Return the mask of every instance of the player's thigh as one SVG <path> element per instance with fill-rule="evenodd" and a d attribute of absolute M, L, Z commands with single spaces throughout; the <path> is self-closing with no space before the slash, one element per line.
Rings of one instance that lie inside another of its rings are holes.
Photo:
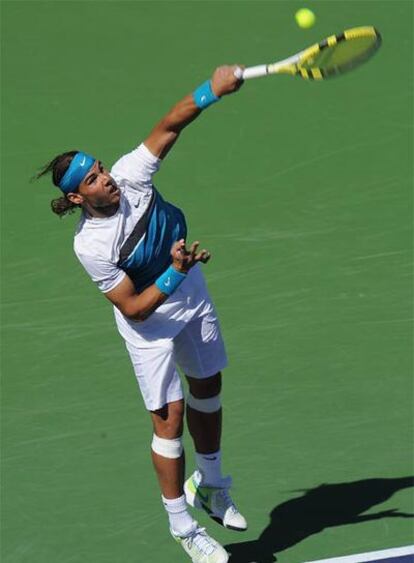
<path fill-rule="evenodd" d="M 174 345 L 171 339 L 156 339 L 146 342 L 139 341 L 135 344 L 126 341 L 126 346 L 129 353 L 139 387 L 147 410 L 152 411 L 157 411 L 161 409 L 166 405 L 183 399 L 183 392 L 180 378 L 176 368 L 174 352 Z"/>
<path fill-rule="evenodd" d="M 177 363 L 188 378 L 199 380 L 208 380 L 205 386 L 209 386 L 214 385 L 218 387 L 220 378 L 218 375 L 227 365 L 227 357 L 218 319 L 214 309 L 212 308 L 205 314 L 196 318 L 186 324 L 182 331 L 174 339 L 174 352 Z"/>

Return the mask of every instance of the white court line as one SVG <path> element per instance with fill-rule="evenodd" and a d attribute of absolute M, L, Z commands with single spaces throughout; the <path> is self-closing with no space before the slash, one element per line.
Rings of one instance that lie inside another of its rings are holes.
<path fill-rule="evenodd" d="M 407 547 L 396 548 L 379 551 L 353 555 L 341 557 L 332 558 L 309 562 L 306 563 L 365 563 L 371 561 L 375 561 L 395 557 L 414 554 L 414 545 L 406 546 Z"/>

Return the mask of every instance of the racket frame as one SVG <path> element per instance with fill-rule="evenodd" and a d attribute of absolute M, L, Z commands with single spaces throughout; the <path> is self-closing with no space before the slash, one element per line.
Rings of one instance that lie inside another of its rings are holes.
<path fill-rule="evenodd" d="M 345 64 L 341 70 L 345 71 L 368 59 L 379 47 L 381 43 L 381 35 L 373 26 L 364 26 L 346 30 L 340 34 L 332 35 L 320 42 L 315 44 L 292 56 L 280 61 L 274 63 L 258 65 L 241 69 L 237 69 L 235 75 L 239 78 L 244 80 L 261 77 L 273 74 L 283 74 L 298 75 L 306 79 L 321 80 L 340 73 L 340 72 L 325 73 L 320 68 L 316 67 L 309 69 L 303 68 L 303 65 L 324 49 L 345 41 L 360 38 L 367 38 L 371 37 L 376 39 L 371 48 L 367 50 L 364 54 L 351 62 L 347 67 Z"/>

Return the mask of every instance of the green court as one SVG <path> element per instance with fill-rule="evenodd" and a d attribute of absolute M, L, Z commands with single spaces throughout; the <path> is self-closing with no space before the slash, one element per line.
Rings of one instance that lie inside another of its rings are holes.
<path fill-rule="evenodd" d="M 76 148 L 96 155 L 109 165 L 139 143 L 174 103 L 209 77 L 214 68 L 223 63 L 260 64 L 284 58 L 328 35 L 359 25 L 375 25 L 383 35 L 383 46 L 369 63 L 342 77 L 319 83 L 283 76 L 248 81 L 240 92 L 221 101 L 188 127 L 154 179 L 163 196 L 185 210 L 192 240 L 198 238 L 214 255 L 204 271 L 220 317 L 230 362 L 224 376 L 223 469 L 234 477 L 234 498 L 250 522 L 245 534 L 224 530 L 202 514 L 196 517 L 231 554 L 231 563 L 296 563 L 413 544 L 412 185 L 413 4 L 409 1 L 318 1 L 306 3 L 318 15 L 315 27 L 302 31 L 293 19 L 301 1 L 1 1 L 2 365 L 2 563 L 181 563 L 187 559 L 170 536 L 149 454 L 152 431 L 124 345 L 116 330 L 111 306 L 90 281 L 72 251 L 76 215 L 60 221 L 50 210 L 50 200 L 60 194 L 48 181 L 30 182 L 36 171 L 58 153 Z M 185 436 L 188 474 L 195 466 L 188 432 Z"/>

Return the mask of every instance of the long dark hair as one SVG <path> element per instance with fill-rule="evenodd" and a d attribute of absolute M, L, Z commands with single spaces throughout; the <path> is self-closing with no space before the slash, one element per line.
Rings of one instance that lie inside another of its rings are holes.
<path fill-rule="evenodd" d="M 43 167 L 40 172 L 36 174 L 35 178 L 38 179 L 51 172 L 53 184 L 58 187 L 60 182 L 69 166 L 73 158 L 79 151 L 75 150 L 63 153 L 57 156 Z M 70 201 L 64 193 L 62 196 L 51 201 L 51 210 L 60 217 L 73 213 L 79 205 Z"/>

